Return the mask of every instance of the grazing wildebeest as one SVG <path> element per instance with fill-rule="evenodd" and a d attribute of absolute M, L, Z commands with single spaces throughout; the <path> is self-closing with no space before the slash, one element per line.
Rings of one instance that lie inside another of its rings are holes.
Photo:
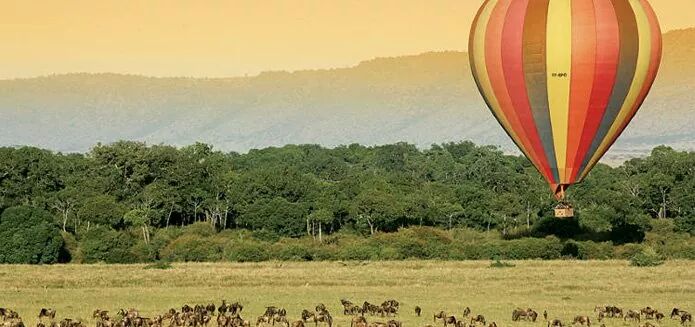
<path fill-rule="evenodd" d="M 587 316 L 575 316 L 573 320 L 572 326 L 573 325 L 580 324 L 580 325 L 589 327 L 591 326 L 591 322 L 589 317 Z"/>
<path fill-rule="evenodd" d="M 400 321 L 394 320 L 389 320 L 387 323 L 387 327 L 402 327 L 402 323 Z"/>
<path fill-rule="evenodd" d="M 440 312 L 433 314 L 433 322 L 436 322 L 438 318 L 439 319 L 443 319 L 446 318 L 447 314 L 443 311 L 440 311 Z"/>
<path fill-rule="evenodd" d="M 320 323 L 325 323 L 328 327 L 332 327 L 333 325 L 333 319 L 329 312 L 328 311 L 324 311 L 317 314 L 316 313 L 314 320 L 317 327 L 319 322 Z"/>
<path fill-rule="evenodd" d="M 281 326 L 290 327 L 287 319 L 286 316 L 280 315 L 281 314 L 276 314 L 273 318 L 272 324 L 275 325 L 275 323 L 277 323 L 281 325 Z"/>
<path fill-rule="evenodd" d="M 479 314 L 480 315 L 474 316 L 476 317 L 471 318 L 470 323 L 472 325 L 476 325 L 474 324 L 480 323 L 484 326 L 486 324 L 486 320 L 484 316 Z"/>
<path fill-rule="evenodd" d="M 50 308 L 42 308 L 39 313 L 38 316 L 39 320 L 41 320 L 43 318 L 55 319 L 56 312 L 54 309 Z"/>
<path fill-rule="evenodd" d="M 422 311 L 420 306 L 415 306 L 415 309 L 414 310 L 416 315 L 419 317 L 421 316 L 421 311 Z"/>
<path fill-rule="evenodd" d="M 548 320 L 548 315 L 547 310 L 544 310 L 543 314 L 544 320 L 548 321 L 546 320 Z"/>
<path fill-rule="evenodd" d="M 534 323 L 536 321 L 538 316 L 537 312 L 536 312 L 530 308 L 526 309 L 525 309 L 518 308 L 513 311 L 512 316 L 512 321 L 526 320 L 530 320 Z"/>
<path fill-rule="evenodd" d="M 301 314 L 301 318 L 304 322 L 308 322 L 309 320 L 314 321 L 315 319 L 316 314 L 308 310 L 304 309 Z"/>
<path fill-rule="evenodd" d="M 452 316 L 448 316 L 443 319 L 444 324 L 443 322 L 444 327 L 446 327 L 449 325 L 456 327 L 457 323 L 457 320 L 455 316 L 451 315 Z"/>
<path fill-rule="evenodd" d="M 496 323 L 494 321 L 492 322 L 487 326 L 490 327 L 497 327 Z"/>
<path fill-rule="evenodd" d="M 108 312 L 107 310 L 95 309 L 93 312 L 92 317 L 96 319 L 96 318 L 107 319 L 108 317 Z"/>
<path fill-rule="evenodd" d="M 604 318 L 605 320 L 605 313 L 603 311 L 599 311 L 601 312 L 598 312 L 598 321 L 601 322 L 602 322 Z"/>
<path fill-rule="evenodd" d="M 8 318 L 3 322 L 2 326 L 5 327 L 25 327 L 25 326 L 22 320 L 18 318 Z"/>
<path fill-rule="evenodd" d="M 315 308 L 315 311 L 319 313 L 323 312 L 327 312 L 327 308 L 326 307 L 323 303 L 319 303 Z"/>
<path fill-rule="evenodd" d="M 649 306 L 646 307 L 641 309 L 640 312 L 640 313 L 644 315 L 645 319 L 653 319 L 657 311 Z"/>
<path fill-rule="evenodd" d="M 671 319 L 682 316 L 680 315 L 687 312 L 686 311 L 678 309 L 679 308 L 673 308 L 672 312 L 671 310 L 671 316 L 670 314 Z"/>
<path fill-rule="evenodd" d="M 263 316 L 259 316 L 256 321 L 256 327 L 261 326 L 261 324 L 272 324 L 272 319 L 271 317 L 266 315 L 261 315 Z"/>
<path fill-rule="evenodd" d="M 630 310 L 628 310 L 623 319 L 626 321 L 629 319 L 629 320 L 633 320 L 639 322 L 641 321 L 640 311 Z"/>
<path fill-rule="evenodd" d="M 690 313 L 686 312 L 682 312 L 680 316 L 681 318 L 681 324 L 684 325 L 685 325 L 687 322 L 692 323 L 692 316 Z"/>
<path fill-rule="evenodd" d="M 606 309 L 609 317 L 616 317 L 618 318 L 623 317 L 624 314 L 622 309 L 615 306 L 607 306 Z"/>
<path fill-rule="evenodd" d="M 366 326 L 367 324 L 367 319 L 362 316 L 355 316 L 351 321 L 351 327 L 360 326 Z"/>
<path fill-rule="evenodd" d="M 215 304 L 211 303 L 210 303 L 204 308 L 208 311 L 207 312 L 211 314 L 211 315 L 215 313 L 216 309 Z"/>
<path fill-rule="evenodd" d="M 226 315 L 222 313 L 218 315 L 216 320 L 217 324 L 218 327 L 225 327 L 230 323 L 231 317 L 226 316 Z"/>
<path fill-rule="evenodd" d="M 548 322 L 547 326 L 550 327 L 563 327 L 563 326 L 562 322 L 558 319 L 553 319 L 553 320 Z"/>
<path fill-rule="evenodd" d="M 345 299 L 341 299 L 340 302 L 344 309 L 343 313 L 344 315 L 355 314 L 356 312 L 355 308 L 356 310 L 357 307 L 350 301 Z"/>
<path fill-rule="evenodd" d="M 655 314 L 655 319 L 659 322 L 665 318 L 665 316 L 662 312 L 658 312 L 658 310 Z"/>
<path fill-rule="evenodd" d="M 456 327 L 466 327 L 465 321 L 463 320 L 459 320 L 456 325 Z"/>
<path fill-rule="evenodd" d="M 468 317 L 470 315 L 471 311 L 472 310 L 468 307 L 466 307 L 463 312 L 463 317 Z"/>

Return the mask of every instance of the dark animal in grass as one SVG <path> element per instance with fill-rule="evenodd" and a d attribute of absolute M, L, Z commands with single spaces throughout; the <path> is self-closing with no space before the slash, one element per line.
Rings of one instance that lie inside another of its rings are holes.
<path fill-rule="evenodd" d="M 272 324 L 272 319 L 271 317 L 266 315 L 261 315 L 263 316 L 259 316 L 256 321 L 256 327 L 260 326 L 263 324 Z"/>
<path fill-rule="evenodd" d="M 315 308 L 315 311 L 319 313 L 323 312 L 327 312 L 327 308 L 326 307 L 323 303 L 319 303 Z"/>
<path fill-rule="evenodd" d="M 276 322 L 277 323 L 282 326 L 289 327 L 289 321 L 285 318 L 287 317 L 279 314 L 278 314 L 273 317 L 273 321 L 272 323 L 274 326 Z"/>
<path fill-rule="evenodd" d="M 599 312 L 598 313 L 598 321 L 600 322 L 604 321 L 602 320 L 605 319 L 605 313 L 601 311 Z"/>
<path fill-rule="evenodd" d="M 466 327 L 465 321 L 463 320 L 459 320 L 456 325 L 456 327 Z"/>
<path fill-rule="evenodd" d="M 457 321 L 456 317 L 452 315 L 453 316 L 448 316 L 443 319 L 444 324 L 444 327 L 446 327 L 449 325 L 451 325 L 455 327 L 457 325 Z"/>
<path fill-rule="evenodd" d="M 654 319 L 654 315 L 655 315 L 657 311 L 649 306 L 646 307 L 641 309 L 640 312 L 643 316 L 644 314 L 645 319 Z"/>
<path fill-rule="evenodd" d="M 480 315 L 474 316 L 476 317 L 471 318 L 470 323 L 472 325 L 479 323 L 480 323 L 483 325 L 487 324 L 486 323 L 486 320 L 484 316 L 479 314 Z"/>
<path fill-rule="evenodd" d="M 548 320 L 548 315 L 547 310 L 544 310 L 543 314 L 544 320 L 548 321 L 546 320 Z"/>
<path fill-rule="evenodd" d="M 471 311 L 472 310 L 468 307 L 466 307 L 463 312 L 463 317 L 468 317 L 470 315 Z"/>
<path fill-rule="evenodd" d="M 326 311 L 317 314 L 314 319 L 316 327 L 317 325 L 318 327 L 318 323 L 325 323 L 328 327 L 332 327 L 333 325 L 333 319 L 331 315 Z"/>
<path fill-rule="evenodd" d="M 665 318 L 665 315 L 661 312 L 659 312 L 657 311 L 654 316 L 655 316 L 655 319 L 659 322 Z"/>
<path fill-rule="evenodd" d="M 39 320 L 40 319 L 44 318 L 55 319 L 56 312 L 54 309 L 50 308 L 42 308 L 39 313 L 38 316 Z"/>
<path fill-rule="evenodd" d="M 440 312 L 434 314 L 433 317 L 433 322 L 435 322 L 439 319 L 443 319 L 446 318 L 447 315 L 446 314 L 444 311 L 440 311 Z"/>
<path fill-rule="evenodd" d="M 640 312 L 633 310 L 628 310 L 623 319 L 626 321 L 629 320 L 640 322 L 641 320 Z"/>
<path fill-rule="evenodd" d="M 420 306 L 415 306 L 414 310 L 416 315 L 416 316 L 420 317 L 421 316 L 421 312 L 422 310 Z"/>
<path fill-rule="evenodd" d="M 387 323 L 387 327 L 402 327 L 402 323 L 400 321 L 394 320 L 389 320 Z"/>
<path fill-rule="evenodd" d="M 496 323 L 495 322 L 491 322 L 488 326 L 489 327 L 497 327 Z"/>
<path fill-rule="evenodd" d="M 313 321 L 315 318 L 316 314 L 308 310 L 304 309 L 301 314 L 301 318 L 304 322 Z"/>
<path fill-rule="evenodd" d="M 360 326 L 364 325 L 365 327 L 367 324 L 367 319 L 362 316 L 355 316 L 351 321 L 350 327 Z"/>
<path fill-rule="evenodd" d="M 673 308 L 672 312 L 671 310 L 671 316 L 670 314 L 671 319 L 682 316 L 680 315 L 687 312 L 686 311 L 678 309 L 679 308 Z"/>
<path fill-rule="evenodd" d="M 624 313 L 622 309 L 615 306 L 607 306 L 606 309 L 608 310 L 609 316 L 610 317 L 615 317 L 620 318 L 624 316 Z"/>
<path fill-rule="evenodd" d="M 572 326 L 573 325 L 580 324 L 580 325 L 589 327 L 591 326 L 591 322 L 589 317 L 587 316 L 575 316 L 573 320 Z"/>
<path fill-rule="evenodd" d="M 681 320 L 681 324 L 684 325 L 687 323 L 692 323 L 692 316 L 691 314 L 687 312 L 684 312 L 680 314 Z"/>
<path fill-rule="evenodd" d="M 563 327 L 563 326 L 562 322 L 558 319 L 553 319 L 553 320 L 548 322 L 547 325 L 549 327 Z"/>

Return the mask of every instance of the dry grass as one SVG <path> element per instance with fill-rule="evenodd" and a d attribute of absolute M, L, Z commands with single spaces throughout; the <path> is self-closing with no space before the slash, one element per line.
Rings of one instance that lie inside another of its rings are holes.
<path fill-rule="evenodd" d="M 591 314 L 594 306 L 600 304 L 614 304 L 628 308 L 640 308 L 649 304 L 665 312 L 676 306 L 695 312 L 695 262 L 672 261 L 655 268 L 635 268 L 622 261 L 588 262 L 574 261 L 518 261 L 513 268 L 490 268 L 490 262 L 457 262 L 408 261 L 404 262 L 261 263 L 257 264 L 176 264 L 169 270 L 145 269 L 143 265 L 66 265 L 44 266 L 0 266 L 0 306 L 15 308 L 32 326 L 39 308 L 44 306 L 57 308 L 60 317 L 82 318 L 88 322 L 92 309 L 103 308 L 113 311 L 118 308 L 136 307 L 146 315 L 163 312 L 168 308 L 189 304 L 240 300 L 245 306 L 243 317 L 248 319 L 262 313 L 265 305 L 285 306 L 292 319 L 297 319 L 302 308 L 312 308 L 319 302 L 324 302 L 335 315 L 339 326 L 349 326 L 349 319 L 341 315 L 339 298 L 347 298 L 358 304 L 366 300 L 377 303 L 394 297 L 401 302 L 400 318 L 406 326 L 422 326 L 432 323 L 432 312 L 442 309 L 459 316 L 465 306 L 470 306 L 475 314 L 480 313 L 501 325 L 534 326 L 527 323 L 510 323 L 511 310 L 518 306 L 534 308 L 540 312 L 547 308 L 551 318 L 557 317 L 565 321 L 577 314 Z M 412 311 L 415 305 L 423 307 L 423 318 L 416 318 Z M 621 320 L 611 320 L 606 326 L 630 326 Z M 676 321 L 665 321 L 661 326 L 676 326 Z M 543 321 L 534 325 L 545 326 Z"/>

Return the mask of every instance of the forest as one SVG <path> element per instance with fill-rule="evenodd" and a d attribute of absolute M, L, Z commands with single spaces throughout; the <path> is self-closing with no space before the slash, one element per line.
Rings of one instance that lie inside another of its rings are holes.
<path fill-rule="evenodd" d="M 695 258 L 695 193 L 695 153 L 678 151 L 664 146 L 654 148 L 648 157 L 629 160 L 617 168 L 599 164 L 583 183 L 572 186 L 567 196 L 578 212 L 576 219 L 560 220 L 553 218 L 555 202 L 545 182 L 525 157 L 505 154 L 495 147 L 463 142 L 439 144 L 423 150 L 406 143 L 372 146 L 352 145 L 327 148 L 316 145 L 291 145 L 254 150 L 244 154 L 217 151 L 210 145 L 199 143 L 183 147 L 124 141 L 108 144 L 98 144 L 86 153 L 63 154 L 32 147 L 0 147 L 0 263 L 200 261 L 325 260 L 348 260 L 428 258 L 434 259 L 547 258 L 571 257 L 593 259 L 619 258 L 649 246 L 667 258 Z"/>

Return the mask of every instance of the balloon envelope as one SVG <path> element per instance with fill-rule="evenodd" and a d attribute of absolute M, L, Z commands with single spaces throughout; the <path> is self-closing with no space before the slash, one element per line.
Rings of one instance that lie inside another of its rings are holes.
<path fill-rule="evenodd" d="M 660 28 L 655 14 L 646 0 L 487 0 L 480 9 L 473 24 L 469 40 L 469 53 L 472 72 L 479 89 L 492 113 L 515 143 L 546 179 L 555 193 L 560 197 L 568 186 L 581 181 L 615 141 L 636 113 L 649 91 L 658 71 L 662 49 Z"/>

